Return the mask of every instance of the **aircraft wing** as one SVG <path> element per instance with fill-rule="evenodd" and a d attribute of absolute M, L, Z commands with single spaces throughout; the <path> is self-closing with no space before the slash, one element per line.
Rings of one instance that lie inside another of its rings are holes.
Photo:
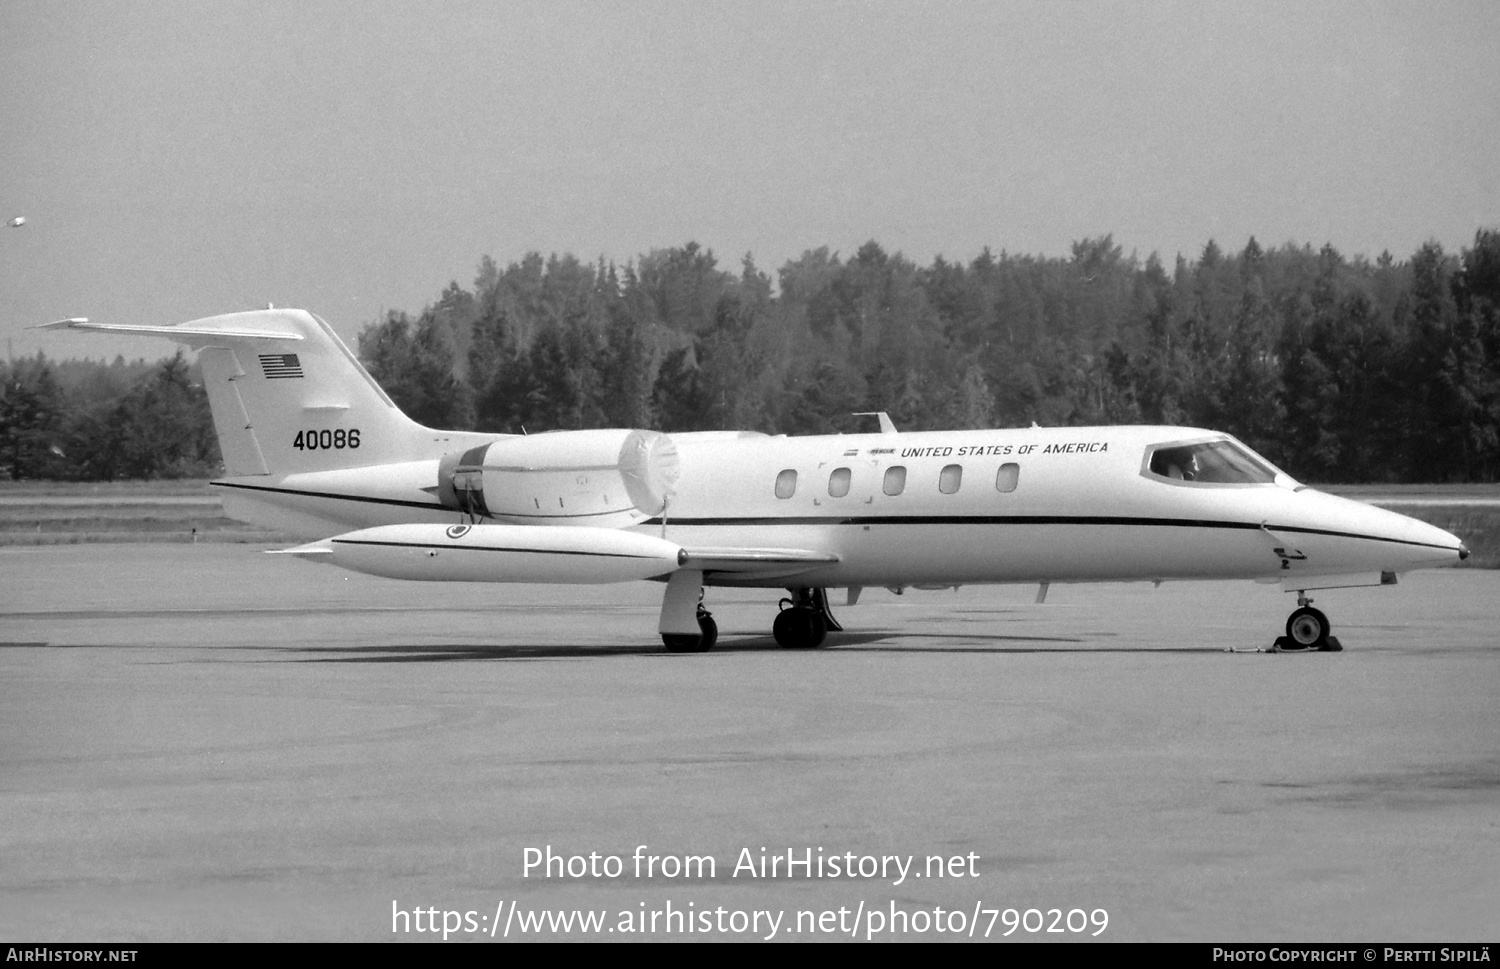
<path fill-rule="evenodd" d="M 680 557 L 681 568 L 701 571 L 706 574 L 717 573 L 730 573 L 747 578 L 754 577 L 790 576 L 809 571 L 818 566 L 835 563 L 840 560 L 838 555 L 808 550 L 779 548 L 685 547 Z"/>
<path fill-rule="evenodd" d="M 592 583 L 661 578 L 679 572 L 720 575 L 730 579 L 780 578 L 799 574 L 840 560 L 838 555 L 806 550 L 778 548 L 686 548 L 656 536 L 625 530 L 588 527 L 490 524 L 446 526 L 432 523 L 405 523 L 358 530 L 277 552 L 371 574 L 408 579 L 467 581 Z"/>

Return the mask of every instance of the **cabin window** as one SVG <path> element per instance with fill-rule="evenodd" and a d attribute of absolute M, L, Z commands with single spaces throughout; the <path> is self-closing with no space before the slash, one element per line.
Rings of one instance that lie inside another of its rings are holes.
<path fill-rule="evenodd" d="M 996 482 L 996 490 L 1002 493 L 1009 493 L 1015 491 L 1018 485 L 1019 467 L 1017 463 L 1006 463 L 1001 465 L 997 473 Z"/>
<path fill-rule="evenodd" d="M 883 482 L 883 493 L 888 496 L 896 496 L 901 494 L 904 490 L 907 469 L 903 466 L 892 466 L 885 471 Z"/>
<path fill-rule="evenodd" d="M 776 498 L 784 499 L 791 498 L 796 491 L 797 473 L 794 469 L 787 469 L 780 472 L 777 477 L 775 487 Z"/>
<path fill-rule="evenodd" d="M 953 494 L 959 491 L 961 485 L 962 471 L 961 465 L 953 464 L 944 467 L 940 473 L 939 482 L 939 491 L 944 494 Z"/>
<path fill-rule="evenodd" d="M 1187 444 L 1158 447 L 1150 455 L 1148 466 L 1150 473 L 1173 480 L 1206 483 L 1235 484 L 1270 483 L 1275 480 L 1275 470 L 1249 451 L 1228 440 L 1217 440 Z"/>
<path fill-rule="evenodd" d="M 850 487 L 851 472 L 848 467 L 835 469 L 830 475 L 828 487 L 828 494 L 833 498 L 843 497 L 848 494 Z"/>

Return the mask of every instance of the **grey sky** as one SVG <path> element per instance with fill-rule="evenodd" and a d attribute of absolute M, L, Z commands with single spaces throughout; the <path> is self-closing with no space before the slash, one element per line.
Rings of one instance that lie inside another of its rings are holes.
<path fill-rule="evenodd" d="M 732 270 L 747 251 L 765 271 L 819 245 L 849 253 L 870 237 L 925 264 L 938 254 L 968 262 L 984 247 L 1063 256 L 1074 239 L 1112 233 L 1128 252 L 1195 255 L 1209 237 L 1237 250 L 1252 233 L 1264 244 L 1330 242 L 1347 253 L 1408 255 L 1429 238 L 1457 251 L 1481 227 L 1500 227 L 1500 4 L 906 3 L 121 3 L 0 1 L 0 216 L 27 215 L 25 228 L 0 230 L 0 328 L 18 353 L 158 355 L 169 346 L 21 332 L 24 325 L 76 314 L 114 322 L 166 323 L 266 304 L 305 306 L 350 337 L 386 307 L 418 311 L 452 278 L 469 285 L 481 254 L 505 263 L 533 250 L 626 261 L 647 250 L 698 240 Z"/>

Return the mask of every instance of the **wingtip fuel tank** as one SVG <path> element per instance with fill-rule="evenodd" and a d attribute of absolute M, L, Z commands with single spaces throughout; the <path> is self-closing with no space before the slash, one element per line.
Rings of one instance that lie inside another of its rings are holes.
<path fill-rule="evenodd" d="M 369 574 L 407 580 L 595 584 L 655 578 L 675 571 L 681 563 L 682 546 L 653 536 L 627 531 L 565 526 L 543 528 L 492 524 L 397 524 L 358 530 L 286 551 L 291 554 Z"/>

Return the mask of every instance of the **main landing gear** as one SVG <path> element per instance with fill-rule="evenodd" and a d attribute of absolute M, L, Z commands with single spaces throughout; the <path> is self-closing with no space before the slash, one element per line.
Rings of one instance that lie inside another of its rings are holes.
<path fill-rule="evenodd" d="M 1343 647 L 1337 638 L 1331 635 L 1331 624 L 1323 612 L 1311 606 L 1312 600 L 1303 593 L 1299 593 L 1298 608 L 1289 617 L 1286 626 L 1286 636 L 1276 638 L 1274 649 L 1281 651 L 1341 651 Z"/>
<path fill-rule="evenodd" d="M 669 583 L 664 602 L 660 630 L 665 649 L 671 653 L 696 653 L 709 651 L 717 642 L 718 628 L 712 614 L 703 606 L 701 576 L 676 573 Z M 809 649 L 822 645 L 829 631 L 841 631 L 842 627 L 832 615 L 824 589 L 790 588 L 791 597 L 781 601 L 782 608 L 773 625 L 773 633 L 778 644 L 787 648 Z"/>
<path fill-rule="evenodd" d="M 842 631 L 841 626 L 833 616 L 827 602 L 826 590 L 820 589 L 799 588 L 790 590 L 793 598 L 781 600 L 781 610 L 773 624 L 773 634 L 778 644 L 783 647 L 800 649 L 815 648 L 823 644 L 827 631 Z"/>
<path fill-rule="evenodd" d="M 670 577 L 664 597 L 659 627 L 663 642 L 668 652 L 675 653 L 707 652 L 716 643 L 718 632 L 717 624 L 703 605 L 703 591 L 702 572 L 695 570 L 680 570 Z"/>

